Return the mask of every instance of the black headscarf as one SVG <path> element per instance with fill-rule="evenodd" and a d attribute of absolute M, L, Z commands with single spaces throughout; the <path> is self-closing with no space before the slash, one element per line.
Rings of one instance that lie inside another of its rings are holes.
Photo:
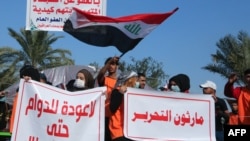
<path fill-rule="evenodd" d="M 168 88 L 171 89 L 171 85 L 170 82 L 173 81 L 178 85 L 182 93 L 183 92 L 184 92 L 190 89 L 190 81 L 189 77 L 185 74 L 179 74 L 177 75 L 176 75 L 169 79 L 169 81 Z"/>

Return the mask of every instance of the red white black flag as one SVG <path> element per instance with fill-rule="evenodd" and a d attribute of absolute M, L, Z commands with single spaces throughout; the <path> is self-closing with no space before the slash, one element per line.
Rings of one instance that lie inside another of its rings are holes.
<path fill-rule="evenodd" d="M 88 44 L 103 47 L 114 46 L 123 54 L 132 49 L 148 34 L 165 20 L 173 14 L 179 9 L 177 8 L 170 12 L 164 13 L 142 14 L 131 15 L 117 18 L 113 18 L 105 16 L 96 15 L 92 15 L 81 10 L 76 8 L 73 8 L 74 11 L 64 25 L 63 30 L 79 40 Z"/>

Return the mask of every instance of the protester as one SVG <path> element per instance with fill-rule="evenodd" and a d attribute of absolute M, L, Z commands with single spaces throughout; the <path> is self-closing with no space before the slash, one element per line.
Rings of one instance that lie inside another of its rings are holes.
<path fill-rule="evenodd" d="M 190 78 L 185 74 L 180 74 L 176 75 L 169 79 L 168 88 L 171 91 L 178 92 L 189 93 L 190 85 Z"/>
<path fill-rule="evenodd" d="M 234 88 L 234 84 L 238 79 L 237 75 L 236 73 L 232 73 L 229 77 L 228 81 L 225 85 L 224 90 L 224 95 L 228 97 L 233 97 L 237 99 L 238 101 L 238 108 L 239 124 L 248 125 L 250 125 L 250 68 L 244 71 L 244 78 L 245 86 L 238 86 Z"/>
<path fill-rule="evenodd" d="M 91 73 L 86 69 L 82 69 L 78 71 L 76 75 L 76 79 L 73 79 L 68 82 L 66 86 L 67 90 L 70 91 L 77 91 L 89 89 L 94 88 L 94 83 L 95 85 L 94 79 Z"/>
<path fill-rule="evenodd" d="M 138 88 L 139 81 L 138 83 L 137 80 L 137 75 L 135 72 L 131 71 L 132 72 L 122 72 L 118 78 L 118 80 L 116 86 L 114 90 L 112 90 L 110 102 L 110 109 L 112 113 L 110 120 L 109 126 L 111 134 L 112 140 L 113 141 L 131 141 L 131 140 L 126 138 L 123 133 L 124 113 L 124 101 L 123 103 L 124 97 L 124 93 L 126 93 L 127 89 L 127 87 L 131 87 Z"/>
<path fill-rule="evenodd" d="M 7 91 L 0 91 L 0 131 L 7 131 L 9 130 L 9 126 L 8 128 L 10 114 L 11 104 L 10 106 L 7 102 L 6 104 L 6 96 L 8 96 L 9 92 Z M 4 139 L 0 137 L 0 141 Z"/>
<path fill-rule="evenodd" d="M 20 77 L 21 79 L 25 79 L 25 81 L 32 80 L 34 80 L 40 82 L 40 74 L 38 70 L 39 69 L 34 68 L 33 66 L 29 64 L 25 64 L 20 70 Z M 14 121 L 16 109 L 18 96 L 18 90 L 17 88 L 17 92 L 14 98 L 13 103 L 11 118 L 10 123 L 10 131 L 12 134 Z"/>
<path fill-rule="evenodd" d="M 216 140 L 219 141 L 224 141 L 224 130 L 223 128 L 224 124 L 228 124 L 229 116 L 229 112 L 226 103 L 223 99 L 216 96 L 216 84 L 213 82 L 208 80 L 203 84 L 200 85 L 200 86 L 203 90 L 203 94 L 207 95 L 211 95 L 213 98 L 215 102 L 215 122 L 216 136 Z"/>
<path fill-rule="evenodd" d="M 139 87 L 140 89 L 144 89 L 146 84 L 146 77 L 145 73 L 138 73 L 138 77 Z"/>
<path fill-rule="evenodd" d="M 109 127 L 109 117 L 111 116 L 111 112 L 109 107 L 110 103 L 110 97 L 112 89 L 114 88 L 117 80 L 117 71 L 119 64 L 119 57 L 111 57 L 107 58 L 104 65 L 99 72 L 97 76 L 97 81 L 99 86 L 105 86 L 107 87 L 105 103 L 105 141 L 111 141 L 111 139 Z"/>
<path fill-rule="evenodd" d="M 47 84 L 52 85 L 52 83 L 48 81 L 46 75 L 44 73 L 40 73 L 40 82 Z"/>
<path fill-rule="evenodd" d="M 238 115 L 238 102 L 236 101 L 232 101 L 230 104 L 232 111 L 230 112 L 229 119 L 229 123 L 227 124 L 232 125 L 238 125 L 239 118 Z"/>

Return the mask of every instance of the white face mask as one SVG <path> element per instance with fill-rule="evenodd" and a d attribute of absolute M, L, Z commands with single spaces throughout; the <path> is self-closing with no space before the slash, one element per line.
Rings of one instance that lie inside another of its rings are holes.
<path fill-rule="evenodd" d="M 74 87 L 80 88 L 84 88 L 85 86 L 85 81 L 80 79 L 76 79 L 74 83 Z"/>
<path fill-rule="evenodd" d="M 136 82 L 134 88 L 139 88 L 140 84 L 139 82 Z"/>
<path fill-rule="evenodd" d="M 180 90 L 179 86 L 175 85 L 172 85 L 171 88 L 172 91 L 176 92 L 180 92 Z"/>

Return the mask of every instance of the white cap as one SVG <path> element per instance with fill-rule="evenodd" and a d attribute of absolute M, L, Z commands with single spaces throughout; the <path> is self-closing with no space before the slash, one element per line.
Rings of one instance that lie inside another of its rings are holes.
<path fill-rule="evenodd" d="M 132 71 L 125 71 L 121 73 L 118 77 L 116 84 L 116 86 L 118 86 L 122 84 L 127 80 L 132 77 L 138 76 L 136 72 Z"/>
<path fill-rule="evenodd" d="M 216 90 L 216 84 L 214 82 L 207 80 L 209 81 L 207 81 L 203 84 L 200 85 L 201 88 L 208 88 L 209 87 L 215 90 Z"/>

